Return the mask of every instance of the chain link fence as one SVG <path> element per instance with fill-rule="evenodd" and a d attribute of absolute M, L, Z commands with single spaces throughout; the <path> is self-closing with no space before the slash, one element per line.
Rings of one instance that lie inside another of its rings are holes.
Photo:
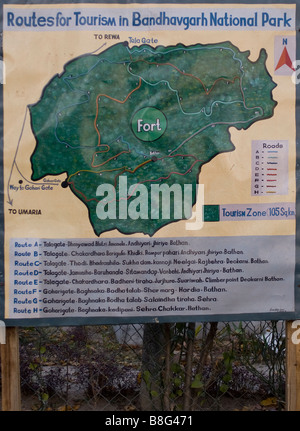
<path fill-rule="evenodd" d="M 37 410 L 127 411 L 155 411 L 280 410 L 285 408 L 285 324 L 279 320 L 258 322 L 221 322 L 130 325 L 116 325 L 28 328 L 19 328 L 22 410 Z"/>

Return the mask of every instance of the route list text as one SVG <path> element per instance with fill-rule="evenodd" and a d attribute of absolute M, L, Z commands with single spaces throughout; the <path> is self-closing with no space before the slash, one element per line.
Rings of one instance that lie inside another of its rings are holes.
<path fill-rule="evenodd" d="M 10 240 L 10 281 L 8 318 L 16 318 L 111 317 L 121 320 L 125 317 L 156 320 L 163 316 L 189 316 L 294 311 L 294 277 L 293 236 L 272 237 L 222 237 L 216 242 L 214 238 L 160 238 L 156 239 L 118 238 L 93 240 L 16 238 Z"/>

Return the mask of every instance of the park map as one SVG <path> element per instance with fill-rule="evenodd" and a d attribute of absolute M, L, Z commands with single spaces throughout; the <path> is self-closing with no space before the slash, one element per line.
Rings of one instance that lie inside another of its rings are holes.
<path fill-rule="evenodd" d="M 235 150 L 230 138 L 229 128 L 246 129 L 255 122 L 272 117 L 277 102 L 273 100 L 272 91 L 276 86 L 266 68 L 266 51 L 262 49 L 257 60 L 253 62 L 249 60 L 250 51 L 242 52 L 229 41 L 215 44 L 206 44 L 163 46 L 152 47 L 148 44 L 130 47 L 127 43 L 118 43 L 106 49 L 83 55 L 66 64 L 62 73 L 54 76 L 42 91 L 40 100 L 29 106 L 32 130 L 37 143 L 31 158 L 33 182 L 46 176 L 67 175 L 61 186 L 69 189 L 87 206 L 90 222 L 96 235 L 115 229 L 124 234 L 143 233 L 151 236 L 163 226 L 180 218 L 175 193 L 170 193 L 170 213 L 168 217 L 163 217 L 160 206 L 162 194 L 152 192 L 162 186 L 192 187 L 191 209 L 197 198 L 196 187 L 202 167 L 218 154 Z M 188 218 L 187 208 L 181 208 L 182 217 Z M 183 207 L 186 203 L 182 200 L 178 205 Z"/>

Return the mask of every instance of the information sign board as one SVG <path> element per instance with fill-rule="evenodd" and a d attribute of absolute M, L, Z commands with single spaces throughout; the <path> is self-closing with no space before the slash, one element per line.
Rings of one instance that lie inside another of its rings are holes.
<path fill-rule="evenodd" d="M 2 319 L 9 325 L 108 323 L 298 318 L 296 255 L 297 151 L 296 139 L 297 129 L 296 107 L 298 76 L 296 41 L 297 12 L 295 3 L 204 3 L 200 2 L 146 3 L 13 3 L 4 0 L 2 81 L 3 93 L 3 208 L 4 234 L 3 265 L 4 281 L 1 293 Z"/>

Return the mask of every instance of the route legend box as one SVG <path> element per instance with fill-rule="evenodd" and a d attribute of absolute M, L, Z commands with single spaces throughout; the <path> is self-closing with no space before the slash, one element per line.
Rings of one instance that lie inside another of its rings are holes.
<path fill-rule="evenodd" d="M 252 177 L 251 190 L 252 196 L 259 195 L 284 195 L 288 194 L 288 141 L 284 140 L 271 140 L 267 141 L 263 140 L 252 141 Z"/>

